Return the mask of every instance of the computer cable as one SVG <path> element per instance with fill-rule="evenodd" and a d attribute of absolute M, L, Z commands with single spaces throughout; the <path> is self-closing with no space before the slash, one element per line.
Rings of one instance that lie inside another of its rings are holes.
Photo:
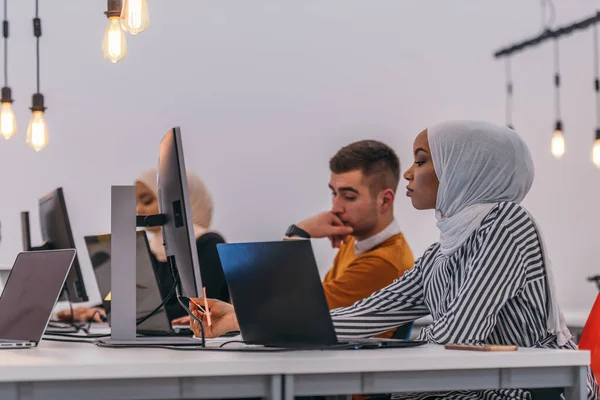
<path fill-rule="evenodd" d="M 168 301 L 172 298 L 176 291 L 176 282 L 172 287 L 167 295 L 159 305 L 153 310 L 149 313 L 143 317 L 137 319 L 136 322 L 136 326 L 141 324 L 150 318 L 155 315 L 166 305 Z"/>
<path fill-rule="evenodd" d="M 171 273 L 175 286 L 176 296 L 179 303 L 183 309 L 187 312 L 191 319 L 195 320 L 199 324 L 201 332 L 201 346 L 206 348 L 206 342 L 205 331 L 203 321 L 194 314 L 189 308 L 189 304 L 190 300 L 188 297 L 182 296 L 181 291 L 181 283 L 177 269 L 175 263 L 174 256 L 167 257 L 171 271 Z M 186 305 L 182 299 L 189 301 Z M 207 309 L 206 312 L 210 312 Z"/>

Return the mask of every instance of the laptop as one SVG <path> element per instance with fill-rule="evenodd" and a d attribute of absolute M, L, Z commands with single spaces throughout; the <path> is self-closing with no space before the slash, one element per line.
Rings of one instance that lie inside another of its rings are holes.
<path fill-rule="evenodd" d="M 159 284 L 159 280 L 155 270 L 155 266 L 145 231 L 137 231 L 136 236 L 136 318 L 141 318 L 147 315 L 163 302 L 163 296 Z M 104 307 L 110 321 L 110 301 L 105 301 L 111 290 L 111 234 L 85 236 L 85 241 Z M 189 327 L 181 328 L 172 327 L 164 306 L 159 312 L 137 326 L 137 332 L 141 334 L 154 335 L 193 335 Z"/>
<path fill-rule="evenodd" d="M 0 298 L 0 348 L 27 348 L 36 347 L 42 338 L 52 314 L 53 309 L 62 291 L 68 273 L 74 261 L 76 252 L 73 248 L 64 250 L 58 250 L 27 252 L 20 253 L 17 257 Z"/>
<path fill-rule="evenodd" d="M 218 244 L 217 248 L 239 324 L 242 337 L 245 343 L 288 348 L 317 348 L 340 347 L 356 348 L 409 347 L 421 345 L 426 342 L 397 339 L 351 339 L 346 342 L 339 341 L 335 331 L 315 260 L 310 240 L 294 240 L 290 241 L 226 244 Z"/>

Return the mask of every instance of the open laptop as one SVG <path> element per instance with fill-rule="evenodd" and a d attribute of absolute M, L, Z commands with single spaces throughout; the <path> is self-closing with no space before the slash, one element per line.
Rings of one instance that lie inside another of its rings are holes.
<path fill-rule="evenodd" d="M 136 318 L 142 318 L 154 310 L 164 299 L 160 289 L 158 276 L 155 271 L 155 267 L 149 246 L 146 231 L 137 231 L 136 236 Z M 111 289 L 111 234 L 85 236 L 86 244 L 102 300 L 106 299 Z M 156 335 L 164 334 L 193 335 L 189 328 L 172 327 L 164 306 L 159 312 L 137 326 L 137 332 L 141 334 Z M 103 304 L 110 321 L 110 302 L 105 300 Z"/>
<path fill-rule="evenodd" d="M 72 249 L 60 250 L 26 252 L 20 253 L 17 257 L 0 298 L 0 348 L 25 348 L 36 347 L 42 338 L 51 316 L 54 307 L 60 295 L 68 273 L 76 256 L 76 251 Z"/>
<path fill-rule="evenodd" d="M 324 348 L 331 347 L 366 348 L 419 346 L 425 342 L 396 339 L 352 339 L 346 342 L 339 341 L 333 324 L 310 241 L 306 240 L 228 244 L 218 244 L 217 249 L 229 288 L 244 343 L 279 347 Z"/>

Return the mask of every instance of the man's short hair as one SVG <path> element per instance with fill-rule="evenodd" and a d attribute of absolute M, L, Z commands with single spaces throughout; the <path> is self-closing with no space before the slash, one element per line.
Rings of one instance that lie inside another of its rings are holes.
<path fill-rule="evenodd" d="M 368 184 L 373 195 L 385 189 L 391 189 L 395 192 L 399 183 L 400 173 L 400 163 L 398 157 L 392 148 L 381 142 L 374 140 L 364 140 L 355 142 L 340 149 L 330 161 L 330 168 L 331 172 L 338 174 L 349 172 L 355 170 L 360 170 L 369 181 Z"/>

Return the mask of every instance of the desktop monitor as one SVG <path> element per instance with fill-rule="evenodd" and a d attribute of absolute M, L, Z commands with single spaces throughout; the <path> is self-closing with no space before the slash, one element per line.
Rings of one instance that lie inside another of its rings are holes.
<path fill-rule="evenodd" d="M 29 251 L 48 249 L 54 250 L 63 249 L 76 249 L 70 224 L 63 192 L 62 188 L 59 188 L 39 199 L 39 213 L 42 238 L 45 243 L 39 247 L 31 247 L 29 219 L 27 211 L 21 214 L 23 249 Z M 89 300 L 86 291 L 79 262 L 76 255 L 66 280 L 62 300 L 68 300 L 71 302 L 84 302 Z"/>
<path fill-rule="evenodd" d="M 166 255 L 171 268 L 175 268 L 179 276 L 183 295 L 189 297 L 203 297 L 203 287 L 201 279 L 200 270 L 191 214 L 186 172 L 180 128 L 176 126 L 164 136 L 160 144 L 158 170 L 158 197 L 160 213 L 166 215 L 166 222 L 162 228 L 163 239 Z"/>

